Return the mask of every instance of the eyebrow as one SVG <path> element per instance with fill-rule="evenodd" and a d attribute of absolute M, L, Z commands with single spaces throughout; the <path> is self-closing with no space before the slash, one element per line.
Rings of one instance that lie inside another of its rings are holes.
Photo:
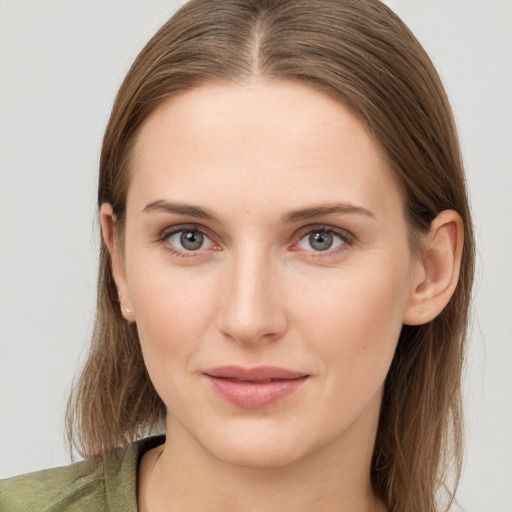
<path fill-rule="evenodd" d="M 143 212 L 162 211 L 168 213 L 185 215 L 213 222 L 217 222 L 218 220 L 216 216 L 210 210 L 197 206 L 181 203 L 170 202 L 163 200 L 158 200 L 150 203 L 144 207 Z"/>
<path fill-rule="evenodd" d="M 369 217 L 375 219 L 376 217 L 374 213 L 366 208 L 348 203 L 329 203 L 331 204 L 322 205 L 291 211 L 284 215 L 281 219 L 283 223 L 294 223 L 319 217 L 332 214 L 361 214 Z M 213 222 L 219 222 L 218 219 L 212 211 L 201 207 L 184 203 L 169 202 L 165 200 L 157 200 L 150 203 L 144 207 L 143 212 L 162 211 L 168 213 L 185 215 Z"/>
<path fill-rule="evenodd" d="M 332 214 L 362 214 L 371 218 L 376 219 L 376 217 L 374 213 L 366 208 L 348 203 L 331 203 L 329 204 L 323 205 L 292 211 L 284 215 L 282 219 L 283 223 L 292 223 Z"/>

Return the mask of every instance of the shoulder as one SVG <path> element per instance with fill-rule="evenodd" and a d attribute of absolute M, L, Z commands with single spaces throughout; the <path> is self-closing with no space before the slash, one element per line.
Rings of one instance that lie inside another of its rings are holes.
<path fill-rule="evenodd" d="M 137 468 L 141 457 L 146 451 L 163 442 L 163 438 L 154 437 L 137 442 L 128 447 L 115 450 L 106 462 L 83 461 L 67 466 L 34 472 L 0 481 L 0 511 L 5 512 L 90 512 L 114 512 L 118 510 L 129 512 L 136 512 L 136 482 Z"/>
<path fill-rule="evenodd" d="M 66 510 L 88 510 L 80 505 L 86 507 L 90 506 L 89 510 L 102 510 L 96 506 L 105 496 L 104 476 L 103 465 L 84 461 L 67 466 L 34 472 L 0 481 L 0 509 L 9 512 L 25 511 L 23 512 L 39 511 L 58 512 Z"/>

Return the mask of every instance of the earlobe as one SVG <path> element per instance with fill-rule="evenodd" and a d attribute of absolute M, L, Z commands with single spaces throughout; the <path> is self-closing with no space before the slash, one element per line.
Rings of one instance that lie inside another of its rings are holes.
<path fill-rule="evenodd" d="M 425 238 L 422 256 L 418 261 L 414 279 L 411 285 L 411 292 L 404 316 L 403 323 L 409 325 L 422 325 L 432 320 L 439 315 L 448 303 L 454 292 L 458 282 L 462 255 L 463 239 L 463 223 L 459 214 L 452 210 L 444 210 L 432 222 L 430 232 Z"/>
<path fill-rule="evenodd" d="M 103 240 L 109 252 L 111 260 L 111 266 L 114 280 L 116 284 L 119 300 L 120 307 L 123 317 L 132 323 L 135 319 L 128 288 L 124 262 L 118 239 L 116 232 L 116 221 L 112 206 L 108 203 L 102 203 L 100 210 L 100 220 Z"/>

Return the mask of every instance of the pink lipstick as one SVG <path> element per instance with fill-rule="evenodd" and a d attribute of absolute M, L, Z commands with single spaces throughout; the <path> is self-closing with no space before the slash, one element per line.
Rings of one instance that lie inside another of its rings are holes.
<path fill-rule="evenodd" d="M 298 390 L 310 375 L 277 367 L 263 366 L 252 368 L 244 368 L 236 366 L 225 366 L 208 370 L 203 373 L 209 381 L 214 391 L 224 399 L 239 407 L 250 409 L 256 409 L 265 407 L 275 403 Z"/>

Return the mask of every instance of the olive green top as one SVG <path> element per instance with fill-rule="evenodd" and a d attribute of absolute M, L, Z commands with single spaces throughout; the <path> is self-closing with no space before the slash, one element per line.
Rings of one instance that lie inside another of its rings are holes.
<path fill-rule="evenodd" d="M 68 466 L 44 470 L 3 480 L 0 480 L 0 512 L 137 512 L 136 483 L 138 465 L 144 453 L 164 442 L 164 437 L 158 436 L 138 441 L 126 448 L 117 449 L 105 462 L 82 461 Z"/>

